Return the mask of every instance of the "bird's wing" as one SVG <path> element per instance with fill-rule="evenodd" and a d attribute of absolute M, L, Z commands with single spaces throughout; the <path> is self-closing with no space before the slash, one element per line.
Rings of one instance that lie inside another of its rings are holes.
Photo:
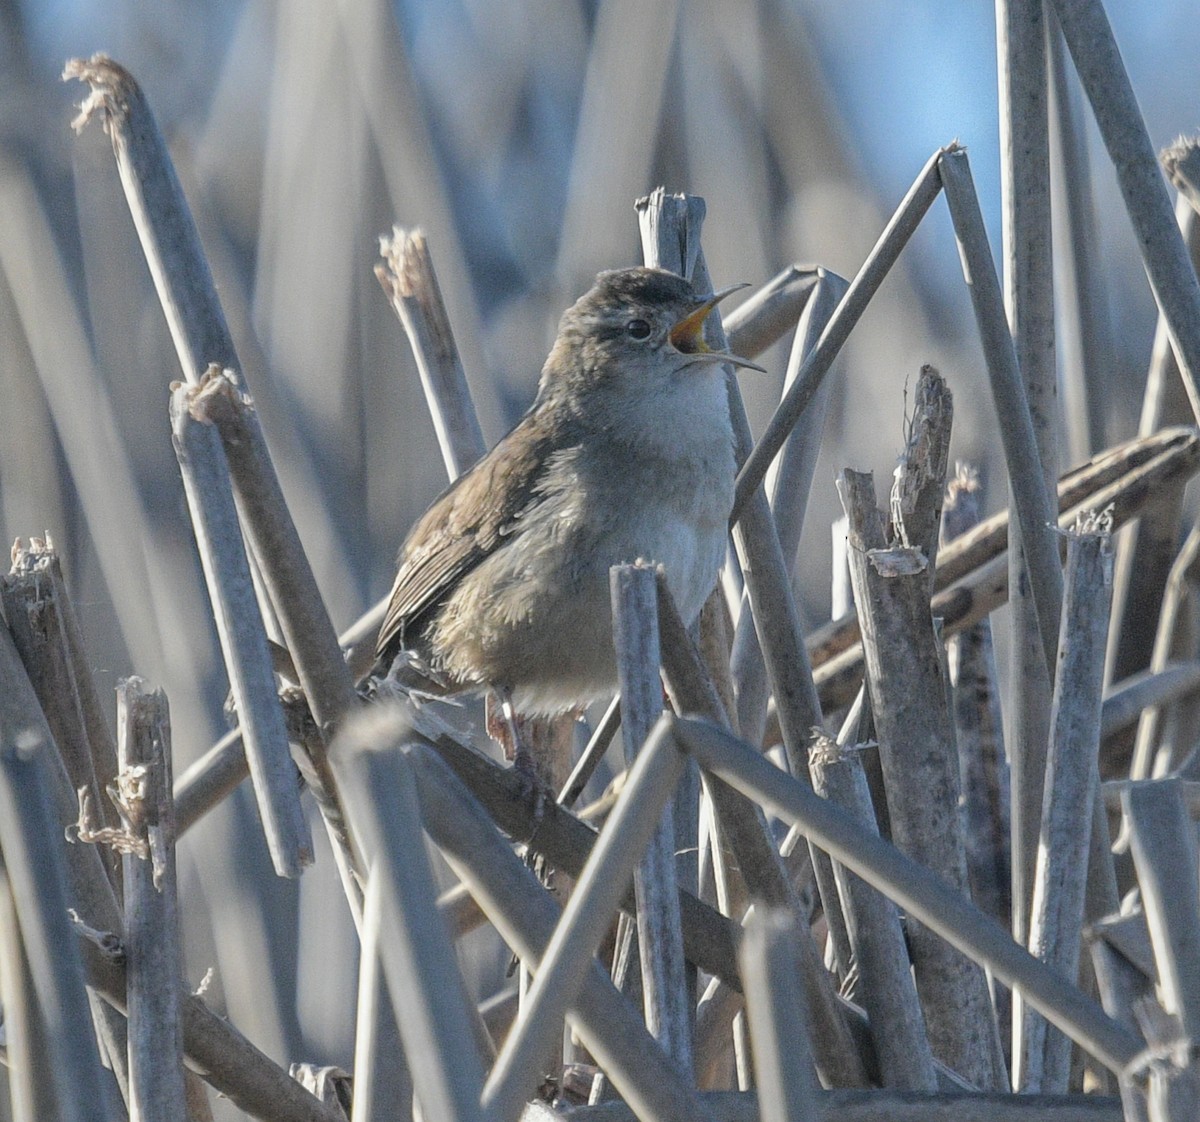
<path fill-rule="evenodd" d="M 435 611 L 463 577 L 505 543 L 520 515 L 538 501 L 539 487 L 550 455 L 562 445 L 562 432 L 552 441 L 535 414 L 527 414 L 512 433 L 444 492 L 414 526 L 401 549 L 397 574 L 376 647 L 379 658 L 390 658 L 401 646 L 411 643 L 422 624 Z"/>

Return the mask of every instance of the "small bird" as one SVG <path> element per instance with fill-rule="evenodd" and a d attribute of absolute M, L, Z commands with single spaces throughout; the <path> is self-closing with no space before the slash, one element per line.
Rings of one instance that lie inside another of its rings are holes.
<path fill-rule="evenodd" d="M 451 692 L 494 690 L 508 718 L 559 715 L 613 694 L 617 688 L 609 587 L 609 567 L 642 559 L 664 565 L 669 588 L 685 621 L 693 622 L 716 582 L 725 551 L 735 478 L 733 436 L 722 364 L 763 369 L 744 359 L 708 348 L 703 339 L 704 320 L 720 300 L 743 285 L 703 297 L 675 273 L 640 267 L 602 272 L 591 289 L 564 313 L 530 410 L 494 448 L 439 496 L 412 529 L 399 552 L 398 571 L 377 643 L 377 669 L 385 673 L 401 651 Z"/>

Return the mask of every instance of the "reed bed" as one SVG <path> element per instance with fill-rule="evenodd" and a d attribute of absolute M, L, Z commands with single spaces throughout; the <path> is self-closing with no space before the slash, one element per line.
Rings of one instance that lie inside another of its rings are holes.
<path fill-rule="evenodd" d="M 89 540 L 60 551 L 48 534 L 19 542 L 0 588 L 0 987 L 10 1119 L 406 1120 L 977 1119 L 981 1122 L 1184 1122 L 1200 1110 L 1200 896 L 1195 515 L 1184 489 L 1200 467 L 1200 147 L 1183 140 L 1157 159 L 1099 0 L 997 3 L 1004 194 L 1002 256 L 993 258 L 966 148 L 954 141 L 931 153 L 849 277 L 823 265 L 760 269 L 755 290 L 716 327 L 711 343 L 787 365 L 775 401 L 726 377 L 739 469 L 727 564 L 696 629 L 686 628 L 653 564 L 618 566 L 611 575 L 620 694 L 590 728 L 538 727 L 548 794 L 536 801 L 460 706 L 357 690 L 379 624 L 371 511 L 413 509 L 436 479 L 456 478 L 483 454 L 513 387 L 486 377 L 497 345 L 530 335 L 608 246 L 641 243 L 641 258 L 711 289 L 709 245 L 726 261 L 739 206 L 769 194 L 762 163 L 714 159 L 707 196 L 626 190 L 654 170 L 655 135 L 641 120 L 686 101 L 693 136 L 707 96 L 695 49 L 716 16 L 625 36 L 636 6 L 602 5 L 596 16 L 554 282 L 487 334 L 406 52 L 383 5 L 281 6 L 277 31 L 308 43 L 329 32 L 356 74 L 356 141 L 324 110 L 305 117 L 315 136 L 357 158 L 370 134 L 388 201 L 418 199 L 422 229 L 394 227 L 368 286 L 368 264 L 307 206 L 338 195 L 328 165 L 303 196 L 304 148 L 282 127 L 261 198 L 277 237 L 262 243 L 254 306 L 237 280 L 238 235 L 193 201 L 197 170 L 167 144 L 136 76 L 105 55 L 68 62 L 65 77 L 83 83 L 80 145 L 103 127 L 115 161 L 88 147 L 78 185 L 88 301 L 80 300 L 27 168 L 0 153 L 0 190 L 17 221 L 0 229 L 0 264 L 38 394 L 13 376 L 8 402 L 28 432 L 0 455 L 22 480 L 57 478 L 50 431 L 73 488 L 45 488 L 47 522 L 77 503 Z M 871 313 L 896 310 L 906 251 L 931 214 L 947 214 L 974 328 L 1008 506 L 984 518 L 979 474 L 950 457 L 966 381 L 932 342 L 908 400 L 887 403 L 904 444 L 886 495 L 872 473 L 836 465 L 851 610 L 818 628 L 804 590 L 818 452 Z M 1073 71 L 1111 159 L 1159 313 L 1138 433 L 1104 444 L 1107 406 L 1081 113 Z M 134 235 L 175 353 L 149 369 L 130 340 L 96 329 L 139 285 L 115 264 Z M 376 359 L 385 331 L 407 337 L 413 378 L 346 379 L 347 358 Z M 305 104 L 311 53 L 282 61 L 272 112 Z M 595 158 L 616 112 L 638 121 L 616 161 Z M 98 352 L 130 366 L 119 394 L 97 377 Z M 802 57 L 794 23 L 766 3 L 758 13 Z M 784 169 L 797 154 L 768 111 L 762 126 Z M 1055 288 L 1051 244 L 1066 245 L 1071 283 Z M 318 276 L 297 242 L 310 236 L 328 248 Z M 98 666 L 130 664 L 113 701 Z M 128 430 L 157 449 L 143 461 L 125 455 Z M 478 157 L 501 161 L 492 137 L 478 134 Z M 167 504 L 192 533 L 172 540 Z M 493 109 L 519 116 L 521 89 Z M 1058 372 L 1056 334 L 1075 359 Z M 48 328 L 38 311 L 71 308 Z"/>

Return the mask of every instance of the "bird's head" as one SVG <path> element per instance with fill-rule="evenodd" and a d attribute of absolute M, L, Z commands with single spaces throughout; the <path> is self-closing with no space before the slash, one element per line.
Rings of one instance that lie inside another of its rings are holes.
<path fill-rule="evenodd" d="M 705 340 L 705 321 L 718 302 L 744 285 L 736 285 L 712 295 L 698 295 L 684 278 L 660 269 L 637 267 L 599 273 L 595 285 L 562 315 L 557 339 L 544 367 L 539 396 L 562 394 L 579 400 L 656 398 L 682 388 L 689 379 L 725 364 L 761 370 L 756 364 L 727 352 L 713 350 Z"/>

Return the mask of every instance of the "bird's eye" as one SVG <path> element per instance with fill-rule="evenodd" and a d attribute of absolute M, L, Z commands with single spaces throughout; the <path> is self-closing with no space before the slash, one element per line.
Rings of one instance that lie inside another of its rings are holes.
<path fill-rule="evenodd" d="M 651 334 L 651 326 L 645 319 L 635 318 L 627 323 L 626 328 L 627 333 L 632 339 L 640 341 L 646 340 Z"/>

